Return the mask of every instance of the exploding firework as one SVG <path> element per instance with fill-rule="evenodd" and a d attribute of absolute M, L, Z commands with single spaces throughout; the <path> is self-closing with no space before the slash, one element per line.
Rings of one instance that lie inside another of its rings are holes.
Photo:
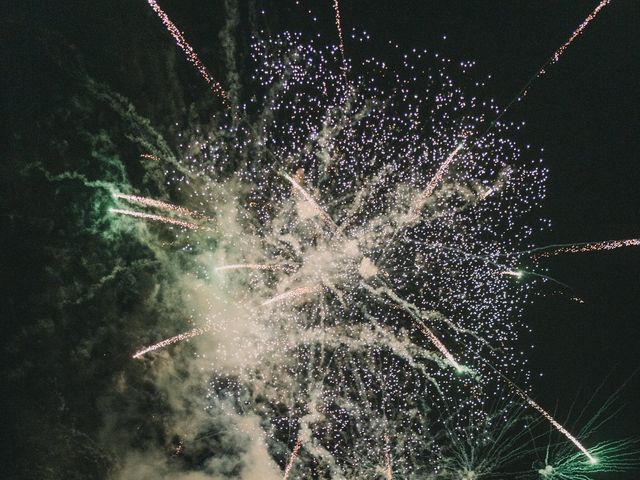
<path fill-rule="evenodd" d="M 116 194 L 115 199 L 170 212 L 171 217 L 116 208 L 110 211 L 190 229 L 187 248 L 199 266 L 201 294 L 207 299 L 202 325 L 135 352 L 136 360 L 186 339 L 194 340 L 200 361 L 206 358 L 210 399 L 236 393 L 246 401 L 235 413 L 249 412 L 260 417 L 267 447 L 287 478 L 477 478 L 501 472 L 527 451 L 525 407 L 542 416 L 578 450 L 550 467 L 555 472 L 567 463 L 599 461 L 599 452 L 616 446 L 607 443 L 589 450 L 529 395 L 527 361 L 516 346 L 522 329 L 518 321 L 532 286 L 519 280 L 518 258 L 523 251 L 533 252 L 530 239 L 536 208 L 544 195 L 545 172 L 540 159 L 519 147 L 516 124 L 496 122 L 506 111 L 485 98 L 481 88 L 467 78 L 469 68 L 454 73 L 449 61 L 424 51 L 406 55 L 394 69 L 376 59 L 366 59 L 347 75 L 343 32 L 337 0 L 334 5 L 340 47 L 326 47 L 289 33 L 253 42 L 255 93 L 245 105 L 234 105 L 234 115 L 220 113 L 215 131 L 169 177 L 185 207 L 140 196 Z M 226 103 L 229 99 L 157 3 L 148 1 L 191 61 Z M 603 3 L 553 57 L 553 64 L 607 2 Z M 547 466 L 538 473 L 559 479 Z M 508 397 L 501 410 L 494 407 Z"/>

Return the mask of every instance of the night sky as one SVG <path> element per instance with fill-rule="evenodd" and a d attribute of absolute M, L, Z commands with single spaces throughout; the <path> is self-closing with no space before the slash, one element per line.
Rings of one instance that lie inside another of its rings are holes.
<path fill-rule="evenodd" d="M 129 102 L 167 142 L 167 149 L 176 152 L 181 125 L 205 124 L 219 105 L 143 0 L 116 0 L 105 2 L 24 0 L 4 2 L 1 33 L 3 145 L 0 204 L 2 323 L 3 420 L 2 479 L 107 478 L 114 458 L 100 449 L 103 423 L 116 421 L 94 411 L 152 411 L 148 396 L 128 403 L 109 395 L 119 371 L 141 376 L 126 388 L 148 392 L 152 390 L 128 355 L 145 327 L 142 319 L 121 339 L 114 332 L 129 318 L 142 318 L 146 313 L 135 304 L 151 287 L 140 283 L 158 267 L 147 263 L 121 280 L 120 288 L 91 290 L 116 255 L 134 264 L 145 254 L 114 239 L 95 239 L 101 223 L 87 201 L 89 191 L 76 181 L 55 182 L 49 177 L 73 170 L 85 172 L 88 178 L 114 181 L 121 167 L 139 185 L 150 175 L 136 163 L 144 141 L 156 135 L 138 120 L 122 121 L 105 102 Z M 544 150 L 544 164 L 550 172 L 541 215 L 551 220 L 552 229 L 535 235 L 537 245 L 640 237 L 640 1 L 614 0 L 569 48 L 557 64 L 533 84 L 525 100 L 508 111 L 507 120 L 528 122 L 519 140 Z M 640 375 L 631 376 L 640 368 L 640 247 L 604 252 L 558 256 L 544 261 L 550 275 L 571 287 L 571 295 L 547 284 L 524 314 L 533 334 L 523 336 L 523 345 L 535 344 L 530 360 L 536 399 L 565 418 L 572 403 L 584 405 L 592 392 L 602 384 L 595 406 L 628 381 L 619 395 L 620 413 L 603 431 L 603 435 L 618 438 L 640 434 Z M 343 0 L 341 5 L 347 55 L 384 57 L 391 54 L 390 40 L 405 50 L 425 48 L 456 60 L 476 60 L 476 73 L 490 76 L 488 91 L 502 105 L 507 104 L 595 6 L 595 0 L 560 0 L 552 2 Z M 225 82 L 219 33 L 224 21 L 224 2 L 201 0 L 159 2 L 184 33 L 214 76 Z M 272 33 L 283 30 L 317 32 L 333 43 L 335 30 L 331 1 L 251 2 L 255 9 L 268 11 L 259 21 Z M 239 61 L 244 74 L 252 67 L 247 58 L 249 5 L 240 0 Z M 363 47 L 349 40 L 352 28 L 371 33 L 372 41 Z M 633 472 L 604 478 L 632 479 Z M 110 253 L 100 253 L 107 245 L 117 245 Z M 568 300 L 577 295 L 584 303 Z"/>

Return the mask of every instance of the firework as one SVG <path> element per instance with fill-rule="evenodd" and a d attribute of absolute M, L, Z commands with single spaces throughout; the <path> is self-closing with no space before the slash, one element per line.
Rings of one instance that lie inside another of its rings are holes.
<path fill-rule="evenodd" d="M 495 121 L 506 111 L 481 100 L 483 93 L 449 75 L 445 62 L 423 65 L 423 52 L 408 57 L 390 74 L 384 62 L 366 60 L 347 82 L 345 48 L 338 0 L 333 1 L 341 57 L 333 47 L 317 47 L 290 33 L 253 42 L 256 93 L 243 111 L 252 111 L 240 125 L 222 122 L 179 172 L 169 172 L 170 181 L 185 186 L 181 206 L 121 193 L 116 198 L 190 217 L 201 218 L 189 205 L 210 205 L 219 228 L 214 232 L 182 220 L 119 209 L 110 211 L 194 229 L 188 244 L 206 300 L 186 300 L 210 322 L 222 305 L 237 309 L 232 325 L 196 328 L 135 352 L 134 359 L 192 337 L 198 349 L 214 357 L 206 374 L 210 385 L 221 382 L 251 399 L 237 403 L 261 418 L 271 448 L 288 478 L 294 467 L 300 477 L 373 478 L 473 478 L 494 473 L 525 451 L 502 438 L 515 430 L 523 404 L 535 410 L 596 466 L 596 457 L 579 440 L 528 395 L 526 359 L 517 348 L 520 315 L 533 285 L 515 281 L 526 274 L 517 264 L 520 252 L 531 246 L 528 236 L 534 227 L 520 225 L 544 196 L 545 173 L 538 158 L 527 157 L 513 137 L 516 125 Z M 178 30 L 154 1 L 148 0 L 189 60 L 219 95 L 226 97 Z M 519 404 L 496 413 L 487 406 L 499 404 L 505 392 L 513 392 Z M 549 62 L 554 63 L 607 2 L 603 2 Z M 235 169 L 233 178 L 221 176 L 215 164 L 223 161 Z M 211 271 L 238 271 L 232 275 L 208 276 Z M 298 431 L 296 443 L 288 455 L 293 429 Z M 478 462 L 474 452 L 483 450 L 487 457 Z M 207 398 L 223 396 L 213 386 Z M 524 378 L 520 388 L 511 378 Z M 518 430 L 512 442 L 524 439 Z M 298 456 L 304 438 L 305 455 Z M 481 128 L 493 119 L 488 131 Z"/>

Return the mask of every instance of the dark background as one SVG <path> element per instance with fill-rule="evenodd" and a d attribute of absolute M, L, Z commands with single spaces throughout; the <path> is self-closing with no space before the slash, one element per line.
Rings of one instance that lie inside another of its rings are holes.
<path fill-rule="evenodd" d="M 548 72 L 533 84 L 525 101 L 514 106 L 504 119 L 528 121 L 522 140 L 544 149 L 545 166 L 549 169 L 548 194 L 541 214 L 552 221 L 552 229 L 536 235 L 537 245 L 640 237 L 640 34 L 640 1 L 618 0 L 607 6 Z M 2 29 L 2 85 L 3 131 L 8 137 L 7 162 L 18 167 L 23 154 L 14 139 L 32 135 L 38 141 L 38 124 L 65 99 L 68 64 L 73 64 L 126 97 L 172 142 L 182 123 L 206 114 L 213 103 L 200 77 L 185 60 L 144 0 L 96 2 L 47 2 L 37 1 L 3 2 Z M 628 381 L 619 398 L 625 409 L 606 431 L 617 438 L 640 433 L 640 377 L 631 377 L 640 366 L 640 247 L 613 251 L 559 256 L 544 261 L 550 275 L 571 286 L 584 303 L 576 303 L 551 288 L 542 291 L 524 317 L 534 332 L 522 342 L 536 344 L 530 357 L 532 372 L 545 374 L 534 378 L 534 397 L 564 418 L 571 403 L 584 404 L 593 390 L 606 381 L 599 402 L 604 401 L 609 393 Z M 456 60 L 477 60 L 477 75 L 492 75 L 487 88 L 501 106 L 507 103 L 595 7 L 595 0 L 521 1 L 430 1 L 342 0 L 341 5 L 347 55 L 384 57 L 390 53 L 389 40 L 400 45 L 400 51 L 423 47 Z M 214 76 L 224 80 L 218 33 L 225 19 L 222 1 L 165 1 L 159 2 L 194 47 Z M 268 14 L 258 22 L 273 32 L 283 29 L 319 32 L 329 42 L 336 38 L 331 0 L 291 2 L 256 2 L 257 10 L 264 8 Z M 37 255 L 20 255 L 21 229 L 3 230 L 3 291 L 14 305 L 31 301 L 41 287 L 36 275 L 45 270 Z M 373 34 L 368 53 L 349 39 L 353 27 Z M 27 289 L 15 287 L 15 279 L 26 271 L 32 272 L 34 280 Z M 18 322 L 29 323 L 30 319 L 5 314 L 3 321 L 11 334 Z M 20 199 L 21 192 L 11 188 L 11 178 L 4 178 L 2 196 Z M 12 217 L 10 202 L 3 202 L 3 222 Z M 249 10 L 241 1 L 241 17 Z"/>

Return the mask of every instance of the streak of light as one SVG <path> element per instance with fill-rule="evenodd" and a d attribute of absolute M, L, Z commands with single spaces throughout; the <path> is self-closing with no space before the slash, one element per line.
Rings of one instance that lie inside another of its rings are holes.
<path fill-rule="evenodd" d="M 554 53 L 530 79 L 525 84 L 512 100 L 507 104 L 484 132 L 483 136 L 494 127 L 506 112 L 517 102 L 527 95 L 530 88 L 533 82 L 544 75 L 549 67 L 558 62 L 560 58 L 573 41 L 580 35 L 587 26 L 599 13 L 606 5 L 610 3 L 610 0 L 601 0 L 596 7 L 585 19 L 572 34 L 566 42 L 554 52 Z"/>
<path fill-rule="evenodd" d="M 199 228 L 197 225 L 181 220 L 163 216 L 136 211 L 120 209 L 111 208 L 108 210 L 112 213 L 130 216 L 144 219 L 178 226 L 189 229 L 196 230 Z"/>
<path fill-rule="evenodd" d="M 298 439 L 295 444 L 293 449 L 288 463 L 285 469 L 283 477 L 283 480 L 287 480 L 288 477 L 291 470 L 296 457 L 301 447 L 301 443 L 300 439 Z"/>
<path fill-rule="evenodd" d="M 160 161 L 160 158 L 154 155 L 150 154 L 142 154 L 141 153 L 140 158 L 150 160 L 156 161 Z"/>
<path fill-rule="evenodd" d="M 281 173 L 291 184 L 298 193 L 302 196 L 304 200 L 310 204 L 314 211 L 327 223 L 336 228 L 338 227 L 331 218 L 318 204 L 313 198 L 299 183 L 286 173 Z"/>
<path fill-rule="evenodd" d="M 160 209 L 174 212 L 178 214 L 190 216 L 196 218 L 206 218 L 201 213 L 193 211 L 183 207 L 146 197 L 116 193 L 112 197 L 119 199 L 125 200 L 132 203 L 140 204 Z"/>
<path fill-rule="evenodd" d="M 216 271 L 220 271 L 241 269 L 262 270 L 278 271 L 279 270 L 286 270 L 290 269 L 290 265 L 274 264 L 248 264 L 233 264 L 223 265 L 215 268 Z"/>
<path fill-rule="evenodd" d="M 210 330 L 211 326 L 208 325 L 204 327 L 197 327 L 193 329 L 175 336 L 168 338 L 150 346 L 138 350 L 132 357 L 134 359 L 138 359 L 146 354 L 168 346 L 203 334 Z"/>
<path fill-rule="evenodd" d="M 271 304 L 280 302 L 299 297 L 304 295 L 309 294 L 317 293 L 322 290 L 322 286 L 316 285 L 314 286 L 310 286 L 297 288 L 283 293 L 275 296 L 263 302 L 261 306 L 266 306 Z"/>
<path fill-rule="evenodd" d="M 525 274 L 521 271 L 506 270 L 501 272 L 502 275 L 506 275 L 513 276 L 519 279 Z"/>
<path fill-rule="evenodd" d="M 549 250 L 534 254 L 534 257 L 543 258 L 568 253 L 585 253 L 610 250 L 634 246 L 640 246 L 640 239 L 628 239 L 626 240 L 615 240 L 596 242 L 582 243 L 562 245 L 552 245 L 530 250 L 525 253 L 530 253 L 542 250 Z"/>
<path fill-rule="evenodd" d="M 151 7 L 161 20 L 166 29 L 174 38 L 177 44 L 183 51 L 186 57 L 199 72 L 204 79 L 210 86 L 214 92 L 221 97 L 226 107 L 230 108 L 228 96 L 220 84 L 211 75 L 191 46 L 186 40 L 180 31 L 161 8 L 155 0 L 147 0 Z"/>
<path fill-rule="evenodd" d="M 341 22 L 340 9 L 339 4 L 339 0 L 334 0 L 333 5 L 335 13 L 335 20 L 339 41 L 339 46 L 341 54 L 343 65 L 343 69 L 346 74 L 346 59 L 344 41 L 343 32 Z"/>
<path fill-rule="evenodd" d="M 562 55 L 569 46 L 583 31 L 587 26 L 599 13 L 606 5 L 610 3 L 610 0 L 601 0 L 599 4 L 596 7 L 585 19 L 572 34 L 566 42 L 554 53 L 550 59 L 540 70 L 537 75 L 537 77 L 544 75 L 546 72 L 546 68 L 558 62 Z"/>
<path fill-rule="evenodd" d="M 391 288 L 387 287 L 376 288 L 372 287 L 366 283 L 362 282 L 361 285 L 370 292 L 376 295 L 384 294 L 410 314 L 418 328 L 431 342 L 459 373 L 467 371 L 467 369 L 458 363 L 455 358 L 446 347 L 443 343 L 424 322 L 418 308 L 414 305 L 398 296 Z"/>
<path fill-rule="evenodd" d="M 386 467 L 385 472 L 386 480 L 393 480 L 392 459 L 390 449 L 390 440 L 388 434 L 384 433 L 385 446 L 384 451 Z"/>
<path fill-rule="evenodd" d="M 458 372 L 463 372 L 464 368 L 456 361 L 454 357 L 440 340 L 426 325 L 423 321 L 417 319 L 416 323 L 418 327 L 429 339 L 433 344 L 443 355 L 454 367 Z"/>
<path fill-rule="evenodd" d="M 459 152 L 464 146 L 464 141 L 459 144 L 456 147 L 447 157 L 443 163 L 441 164 L 436 172 L 425 188 L 414 202 L 411 211 L 412 216 L 417 216 L 426 199 L 431 196 L 436 187 L 440 184 L 449 167 Z"/>
<path fill-rule="evenodd" d="M 598 462 L 579 441 L 545 410 L 512 382 L 509 381 L 516 394 L 519 396 L 546 419 L 561 433 L 569 440 L 588 458 L 590 463 L 594 464 Z"/>

